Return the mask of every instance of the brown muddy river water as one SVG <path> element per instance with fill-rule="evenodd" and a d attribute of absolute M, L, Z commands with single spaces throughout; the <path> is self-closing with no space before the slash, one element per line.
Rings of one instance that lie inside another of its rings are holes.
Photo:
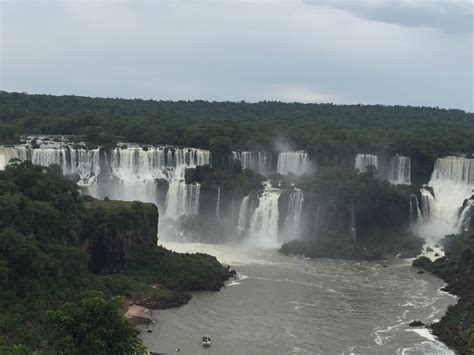
<path fill-rule="evenodd" d="M 406 354 L 451 354 L 451 350 L 435 339 L 425 328 L 412 328 L 407 325 L 414 319 L 430 323 L 440 318 L 446 310 L 447 306 L 456 302 L 455 297 L 438 290 L 445 285 L 442 280 L 428 274 L 417 274 L 408 261 L 400 260 L 373 262 L 338 261 L 322 259 L 316 260 L 281 255 L 275 250 L 263 250 L 244 248 L 239 246 L 165 242 L 164 247 L 181 252 L 203 252 L 216 256 L 222 263 L 230 265 L 238 272 L 237 280 L 232 280 L 219 292 L 196 292 L 189 304 L 180 308 L 151 312 L 157 324 L 140 327 L 142 339 L 150 351 L 172 353 L 179 347 L 179 354 Z M 202 349 L 199 339 L 208 334 L 215 342 L 210 349 Z"/>

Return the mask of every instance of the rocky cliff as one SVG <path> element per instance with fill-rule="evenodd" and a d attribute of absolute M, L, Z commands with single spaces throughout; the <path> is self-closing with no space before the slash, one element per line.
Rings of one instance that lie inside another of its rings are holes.
<path fill-rule="evenodd" d="M 117 272 L 127 268 L 127 261 L 140 250 L 157 245 L 158 211 L 156 206 L 149 203 L 101 200 L 89 198 L 85 202 L 86 214 L 81 233 L 82 248 L 90 254 L 90 269 L 94 272 Z"/>
<path fill-rule="evenodd" d="M 421 257 L 413 261 L 413 266 L 421 268 L 436 275 L 449 284 L 443 290 L 460 297 L 456 305 L 449 307 L 445 316 L 437 323 L 431 324 L 432 333 L 440 338 L 439 339 L 458 351 L 461 355 L 469 352 L 468 338 L 468 329 L 474 326 L 474 255 L 472 251 L 474 248 L 474 234 L 470 233 L 462 233 L 464 234 L 447 236 L 442 242 L 445 250 L 445 256 L 437 259 L 434 262 L 425 257 Z"/>

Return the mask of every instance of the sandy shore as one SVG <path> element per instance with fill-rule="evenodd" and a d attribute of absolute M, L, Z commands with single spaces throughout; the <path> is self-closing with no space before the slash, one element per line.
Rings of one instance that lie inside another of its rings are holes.
<path fill-rule="evenodd" d="M 130 321 L 133 325 L 145 324 L 149 324 L 153 321 L 149 315 L 149 309 L 145 307 L 133 304 L 128 307 L 128 308 L 124 315 L 124 317 Z"/>

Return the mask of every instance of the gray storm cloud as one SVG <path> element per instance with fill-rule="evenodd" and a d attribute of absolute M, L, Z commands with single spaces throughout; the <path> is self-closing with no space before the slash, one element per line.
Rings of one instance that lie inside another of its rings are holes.
<path fill-rule="evenodd" d="M 1 90 L 75 95 L 169 99 L 245 100 L 249 101 L 272 100 L 312 102 L 402 104 L 461 108 L 472 111 L 473 56 L 472 47 L 473 34 L 468 25 L 471 8 L 460 2 L 451 5 L 442 2 L 388 1 L 287 1 L 279 2 L 257 1 L 148 1 L 126 2 L 104 1 L 93 2 L 69 0 L 40 2 L 1 1 Z"/>
<path fill-rule="evenodd" d="M 303 0 L 308 4 L 333 7 L 342 10 L 347 11 L 361 18 L 373 21 L 377 21 L 409 27 L 424 27 L 437 29 L 449 33 L 473 33 L 474 7 L 474 3 L 470 0 L 457 0 L 453 1 L 441 0 L 366 0 L 362 1 L 352 0 Z"/>

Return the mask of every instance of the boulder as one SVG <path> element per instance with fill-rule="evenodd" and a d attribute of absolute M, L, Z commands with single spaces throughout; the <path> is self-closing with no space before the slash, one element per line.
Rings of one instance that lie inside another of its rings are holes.
<path fill-rule="evenodd" d="M 422 322 L 418 320 L 414 320 L 408 325 L 411 327 L 421 327 L 425 326 L 425 323 Z"/>

